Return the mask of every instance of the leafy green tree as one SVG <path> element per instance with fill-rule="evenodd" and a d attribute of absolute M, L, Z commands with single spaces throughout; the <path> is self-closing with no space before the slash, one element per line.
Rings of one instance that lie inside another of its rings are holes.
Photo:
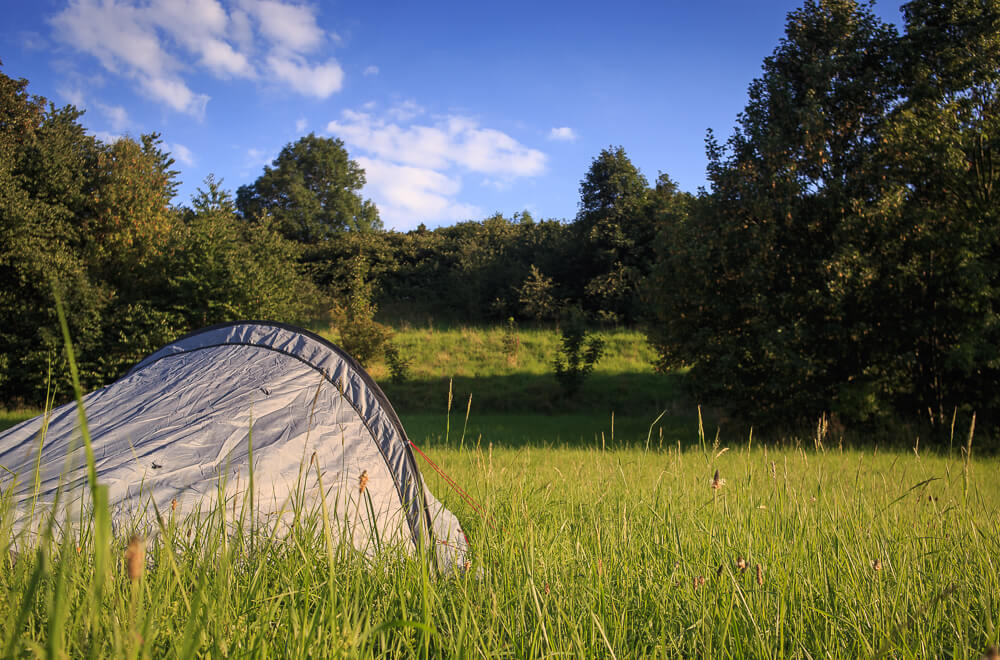
<path fill-rule="evenodd" d="M 378 305 L 373 301 L 372 282 L 368 279 L 368 265 L 364 255 L 358 254 L 353 261 L 350 292 L 344 304 L 337 304 L 333 310 L 334 324 L 339 334 L 341 346 L 364 366 L 370 366 L 374 360 L 385 355 L 387 347 L 391 347 L 389 358 L 395 380 L 402 380 L 406 378 L 408 364 L 400 355 L 397 349 L 391 344 L 392 329 L 374 320 Z"/>
<path fill-rule="evenodd" d="M 232 197 L 211 174 L 192 198 L 192 208 L 185 211 L 182 231 L 177 232 L 169 253 L 157 267 L 166 274 L 160 306 L 173 311 L 184 319 L 184 324 L 192 329 L 218 322 L 249 318 L 291 321 L 318 313 L 324 304 L 324 298 L 301 273 L 297 260 L 300 246 L 282 237 L 268 222 L 247 224 L 236 217 Z"/>
<path fill-rule="evenodd" d="M 270 166 L 265 166 L 263 174 L 251 185 L 241 186 L 237 191 L 236 206 L 245 218 L 253 220 L 265 215 L 271 217 L 279 231 L 288 238 L 305 244 L 328 240 L 348 230 L 365 232 L 383 229 L 377 209 L 371 200 L 364 200 L 359 193 L 365 183 L 365 172 L 348 154 L 341 139 L 323 138 L 311 133 L 294 143 L 285 146 Z"/>
<path fill-rule="evenodd" d="M 747 417 L 793 423 L 830 409 L 856 419 L 883 413 L 889 402 L 880 394 L 892 386 L 877 335 L 877 297 L 870 281 L 882 266 L 870 226 L 877 224 L 887 185 L 879 164 L 885 119 L 900 99 L 895 30 L 853 0 L 810 0 L 789 15 L 785 36 L 763 67 L 763 75 L 750 85 L 748 102 L 734 133 L 723 148 L 708 134 L 709 174 L 714 194 L 694 205 L 689 218 L 669 228 L 660 245 L 666 252 L 659 276 L 664 289 L 660 306 L 663 367 L 692 365 L 691 378 L 699 398 L 728 406 Z"/>
<path fill-rule="evenodd" d="M 648 202 L 649 187 L 646 179 L 630 161 L 621 146 L 606 148 L 595 158 L 580 185 L 580 209 L 573 226 L 580 246 L 579 279 L 585 285 L 581 293 L 589 308 L 601 315 L 615 320 L 634 321 L 638 316 L 638 295 L 641 282 L 650 271 L 653 255 L 651 245 L 655 231 L 649 215 Z"/>
<path fill-rule="evenodd" d="M 906 30 L 900 45 L 906 99 L 893 114 L 883 142 L 886 175 L 892 186 L 886 213 L 894 221 L 883 225 L 887 258 L 897 268 L 891 290 L 883 293 L 888 320 L 900 329 L 896 368 L 905 384 L 897 404 L 908 412 L 931 412 L 930 418 L 947 427 L 953 409 L 964 405 L 978 411 L 981 424 L 985 414 L 1000 422 L 1000 398 L 994 385 L 1000 378 L 1000 171 L 1000 3 L 995 0 L 915 0 L 902 6 Z"/>
<path fill-rule="evenodd" d="M 558 303 L 554 294 L 555 285 L 552 279 L 545 275 L 532 263 L 528 277 L 524 282 L 519 290 L 519 300 L 524 314 L 529 318 L 537 320 L 549 320 L 554 319 L 558 311 Z"/>
<path fill-rule="evenodd" d="M 59 329 L 53 307 L 52 287 L 61 289 L 72 331 L 80 349 L 86 351 L 99 339 L 101 314 L 109 296 L 103 286 L 92 281 L 81 249 L 85 238 L 76 219 L 87 210 L 90 174 L 98 149 L 97 142 L 85 133 L 77 120 L 81 113 L 70 106 L 58 109 L 49 105 L 45 98 L 28 94 L 26 79 L 12 79 L 0 71 L 0 355 L 6 356 L 0 365 L 0 400 L 37 403 L 44 395 L 49 367 L 60 385 L 65 386 Z"/>

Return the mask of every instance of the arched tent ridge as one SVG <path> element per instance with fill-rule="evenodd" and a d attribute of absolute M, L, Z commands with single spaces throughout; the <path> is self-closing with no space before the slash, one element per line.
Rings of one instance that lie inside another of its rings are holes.
<path fill-rule="evenodd" d="M 315 454 L 332 517 L 347 525 L 353 545 L 369 552 L 377 545 L 397 545 L 413 552 L 424 542 L 432 542 L 441 568 L 463 566 L 468 546 L 457 519 L 425 488 L 402 424 L 382 390 L 355 360 L 319 335 L 287 325 L 264 321 L 244 321 L 213 326 L 182 337 L 142 360 L 125 377 L 83 398 L 100 482 L 109 487 L 109 500 L 116 520 L 126 520 L 147 509 L 151 498 L 162 511 L 176 505 L 189 513 L 218 497 L 219 477 L 225 475 L 226 497 L 246 496 L 251 438 L 253 444 L 255 509 L 259 516 L 275 520 L 286 512 L 304 480 L 308 485 L 304 496 L 319 497 L 315 474 L 302 475 Z M 24 515 L 35 496 L 37 466 L 39 503 L 50 506 L 61 479 L 68 508 L 87 500 L 86 465 L 78 437 L 75 403 L 52 410 L 41 450 L 39 443 L 44 417 L 29 420 L 0 435 L 0 464 L 7 468 L 0 480 L 3 495 L 10 493 L 19 514 Z"/>

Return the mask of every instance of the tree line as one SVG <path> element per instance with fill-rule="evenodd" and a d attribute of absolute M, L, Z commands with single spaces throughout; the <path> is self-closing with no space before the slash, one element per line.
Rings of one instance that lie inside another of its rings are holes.
<path fill-rule="evenodd" d="M 109 380 L 157 345 L 197 326 L 244 316 L 302 321 L 341 307 L 358 286 L 369 287 L 383 312 L 472 322 L 508 319 L 551 321 L 582 314 L 594 322 L 644 326 L 665 370 L 685 367 L 694 396 L 753 423 L 798 424 L 830 412 L 847 425 L 918 419 L 943 429 L 956 411 L 978 412 L 981 426 L 995 424 L 1000 406 L 1000 247 L 996 197 L 1000 175 L 1000 0 L 915 0 L 902 6 L 902 28 L 880 21 L 870 5 L 848 0 L 810 0 L 788 15 L 784 36 L 749 87 L 747 103 L 728 139 L 706 136 L 708 190 L 685 193 L 663 172 L 651 185 L 619 146 L 601 150 L 581 179 L 579 211 L 572 221 L 534 219 L 528 212 L 406 232 L 384 231 L 375 205 L 361 196 L 365 175 L 338 139 L 309 135 L 285 147 L 255 182 L 231 193 L 210 177 L 187 206 L 170 207 L 177 175 L 156 134 L 104 144 L 83 132 L 73 107 L 57 108 L 27 93 L 25 81 L 0 76 L 0 208 L 4 246 L 0 258 L 0 399 L 38 400 L 58 352 L 51 302 L 53 285 L 63 291 L 92 386 Z"/>

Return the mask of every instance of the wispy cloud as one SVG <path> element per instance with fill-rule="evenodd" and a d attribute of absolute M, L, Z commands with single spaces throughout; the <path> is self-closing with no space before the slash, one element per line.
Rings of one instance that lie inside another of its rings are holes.
<path fill-rule="evenodd" d="M 296 121 L 295 128 L 295 133 L 304 133 L 306 128 L 308 127 L 308 119 L 304 118 L 300 118 Z"/>
<path fill-rule="evenodd" d="M 326 98 L 343 87 L 343 72 L 336 60 L 325 56 L 316 62 L 309 57 L 334 37 L 319 26 L 314 6 L 273 0 L 236 0 L 227 8 L 218 0 L 71 0 L 69 6 L 50 19 L 56 39 L 96 58 L 107 72 L 132 80 L 141 93 L 178 111 L 201 118 L 210 96 L 192 89 L 186 77 L 191 71 L 200 69 L 219 79 L 275 80 L 300 94 Z"/>
<path fill-rule="evenodd" d="M 369 65 L 364 69 L 363 74 L 365 76 L 375 76 L 379 74 L 380 70 L 378 66 L 374 65 Z"/>
<path fill-rule="evenodd" d="M 169 146 L 172 156 L 180 163 L 187 166 L 193 166 L 196 161 L 194 155 L 188 147 L 178 143 L 174 143 Z"/>
<path fill-rule="evenodd" d="M 406 101 L 386 110 L 377 116 L 372 112 L 344 110 L 339 119 L 327 123 L 327 132 L 344 140 L 352 150 L 361 154 L 355 157 L 366 170 L 368 192 L 376 203 L 385 224 L 400 229 L 412 228 L 420 222 L 436 223 L 474 218 L 482 214 L 482 209 L 460 200 L 464 176 L 470 174 L 486 175 L 489 185 L 501 187 L 518 178 L 537 176 L 545 172 L 547 158 L 543 152 L 523 145 L 510 135 L 495 129 L 483 127 L 473 118 L 457 115 L 431 117 L 419 123 L 412 120 L 425 115 L 425 109 L 412 101 Z"/>
<path fill-rule="evenodd" d="M 510 136 L 498 130 L 480 127 L 474 119 L 455 115 L 441 118 L 429 125 L 393 123 L 366 113 L 344 110 L 340 119 L 329 122 L 327 130 L 354 146 L 381 158 L 403 164 L 440 169 L 455 166 L 477 173 L 517 177 L 538 175 L 544 172 L 547 157 L 543 152 L 524 146 Z"/>
<path fill-rule="evenodd" d="M 307 63 L 305 59 L 299 56 L 290 56 L 272 55 L 267 58 L 267 63 L 270 70 L 278 79 L 284 82 L 294 90 L 304 95 L 326 98 L 342 88 L 344 74 L 338 63 L 332 59 L 323 64 L 312 66 Z"/>
<path fill-rule="evenodd" d="M 447 175 L 431 169 L 398 164 L 375 158 L 360 157 L 356 160 L 365 169 L 367 181 L 380 212 L 380 216 L 387 225 L 402 230 L 414 229 L 420 222 L 446 222 L 473 219 L 482 215 L 482 210 L 476 206 L 456 201 L 455 196 L 462 190 L 460 177 Z"/>
<path fill-rule="evenodd" d="M 116 105 L 107 105 L 97 102 L 95 106 L 108 120 L 113 131 L 120 132 L 124 130 L 130 123 L 127 111 L 124 107 Z"/>
<path fill-rule="evenodd" d="M 563 126 L 565 127 L 556 127 L 551 129 L 548 136 L 548 140 L 561 141 L 575 141 L 579 137 L 572 128 Z"/>

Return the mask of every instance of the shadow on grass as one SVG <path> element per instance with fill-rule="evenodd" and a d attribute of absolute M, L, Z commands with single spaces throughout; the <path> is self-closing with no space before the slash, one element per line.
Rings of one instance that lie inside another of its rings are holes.
<path fill-rule="evenodd" d="M 613 426 L 611 415 L 598 412 L 549 415 L 538 413 L 477 413 L 473 408 L 466 428 L 464 408 L 460 413 L 453 412 L 449 424 L 444 413 L 401 413 L 400 418 L 411 440 L 423 447 L 478 448 L 485 452 L 491 446 L 498 448 L 519 448 L 523 447 L 554 448 L 564 447 L 605 449 L 642 448 L 647 445 L 653 451 L 678 446 L 689 447 L 698 443 L 697 418 L 689 415 L 665 415 L 657 421 L 658 413 L 647 416 L 615 416 Z"/>
<path fill-rule="evenodd" d="M 471 394 L 473 411 L 496 413 L 531 413 L 560 414 L 606 412 L 610 418 L 611 411 L 623 416 L 651 416 L 650 421 L 665 409 L 669 411 L 684 404 L 681 374 L 631 373 L 608 374 L 597 372 L 589 377 L 575 396 L 568 398 L 552 374 L 515 374 L 498 376 L 460 377 L 409 381 L 402 383 L 380 383 L 397 411 L 417 413 L 440 412 L 442 417 L 447 409 L 450 379 L 453 394 L 452 411 L 463 417 Z"/>
<path fill-rule="evenodd" d="M 575 397 L 567 397 L 553 375 L 521 374 L 475 377 L 456 377 L 451 380 L 452 398 L 450 417 L 448 413 L 449 378 L 382 384 L 412 440 L 420 445 L 487 448 L 491 444 L 506 447 L 590 447 L 610 449 L 624 447 L 658 447 L 688 446 L 698 443 L 697 408 L 685 398 L 682 388 L 683 374 L 630 373 L 591 375 Z M 470 411 L 466 428 L 466 409 Z"/>

